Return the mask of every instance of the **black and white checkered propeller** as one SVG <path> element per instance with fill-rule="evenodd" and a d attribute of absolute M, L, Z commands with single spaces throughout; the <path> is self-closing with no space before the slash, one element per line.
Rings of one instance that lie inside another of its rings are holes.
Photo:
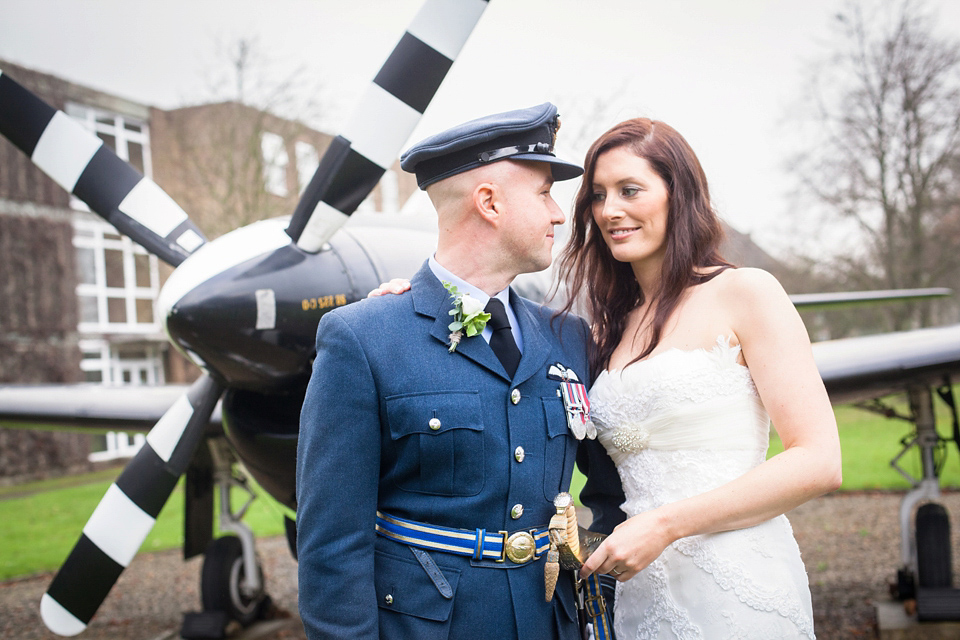
<path fill-rule="evenodd" d="M 365 93 L 349 127 L 330 145 L 287 227 L 293 242 L 305 252 L 317 252 L 365 198 L 396 159 L 486 7 L 489 0 L 427 0 Z M 50 630 L 63 636 L 82 633 L 125 567 L 131 562 L 203 438 L 210 417 L 223 391 L 214 371 L 202 376 L 167 412 L 146 436 L 146 444 L 106 492 L 41 602 L 41 616 Z M 167 193 L 120 158 L 96 136 L 0 71 L 0 133 L 25 153 L 45 173 L 123 233 L 175 267 L 206 243 L 205 237 Z"/>
<path fill-rule="evenodd" d="M 116 155 L 101 139 L 63 112 L 55 109 L 0 70 L 0 133 L 31 158 L 34 164 L 66 190 L 77 197 L 119 230 L 171 265 L 176 266 L 206 242 L 206 238 L 190 220 L 185 212 L 158 186 Z"/>
<path fill-rule="evenodd" d="M 48 628 L 59 635 L 72 636 L 83 631 L 125 568 L 130 563 L 151 530 L 157 517 L 197 449 L 223 388 L 208 375 L 203 375 L 171 407 L 146 436 L 146 443 L 109 488 L 86 524 L 79 539 L 41 600 L 41 617 Z"/>
<path fill-rule="evenodd" d="M 341 227 L 372 190 L 388 168 L 392 166 L 488 4 L 488 0 L 427 0 L 414 19 L 368 88 L 345 131 L 331 143 L 301 199 L 286 231 L 303 251 L 318 252 L 327 240 Z"/>

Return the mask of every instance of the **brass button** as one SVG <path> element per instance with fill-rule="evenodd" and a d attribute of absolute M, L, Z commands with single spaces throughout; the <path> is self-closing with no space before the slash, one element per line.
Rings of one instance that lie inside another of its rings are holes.
<path fill-rule="evenodd" d="M 428 425 L 431 430 L 439 430 L 441 427 L 441 421 L 437 418 L 434 417 L 429 420 Z"/>
<path fill-rule="evenodd" d="M 511 510 L 511 517 L 514 519 L 519 519 L 523 514 L 524 508 L 522 504 L 515 504 Z"/>
<path fill-rule="evenodd" d="M 393 597 L 391 594 L 387 594 L 384 598 L 384 602 L 388 605 L 392 605 L 393 601 Z"/>
<path fill-rule="evenodd" d="M 512 391 L 510 396 L 511 402 L 515 405 L 519 403 L 521 398 L 521 394 L 519 390 L 515 388 Z"/>
<path fill-rule="evenodd" d="M 525 456 L 525 452 L 522 446 L 518 446 L 515 450 L 515 454 L 514 455 L 517 462 L 523 462 Z"/>

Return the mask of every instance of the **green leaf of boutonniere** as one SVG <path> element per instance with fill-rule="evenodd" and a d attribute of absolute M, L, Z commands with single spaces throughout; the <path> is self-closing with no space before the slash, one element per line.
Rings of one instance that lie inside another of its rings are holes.
<path fill-rule="evenodd" d="M 442 285 L 450 294 L 453 300 L 454 308 L 448 312 L 453 317 L 453 321 L 447 326 L 451 332 L 450 337 L 449 352 L 453 353 L 466 331 L 467 337 L 473 337 L 482 332 L 491 316 L 480 307 L 479 302 L 468 294 L 460 294 L 457 287 L 443 280 Z"/>

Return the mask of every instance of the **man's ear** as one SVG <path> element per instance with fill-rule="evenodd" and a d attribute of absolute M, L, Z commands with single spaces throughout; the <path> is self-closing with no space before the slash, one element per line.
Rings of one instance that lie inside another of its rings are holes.
<path fill-rule="evenodd" d="M 485 221 L 497 227 L 500 221 L 500 204 L 498 200 L 498 190 L 495 184 L 487 182 L 478 184 L 474 189 L 473 194 L 473 201 L 475 209 Z"/>

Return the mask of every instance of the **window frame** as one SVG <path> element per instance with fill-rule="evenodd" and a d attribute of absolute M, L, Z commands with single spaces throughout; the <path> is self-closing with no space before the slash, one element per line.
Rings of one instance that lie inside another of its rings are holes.
<path fill-rule="evenodd" d="M 78 215 L 73 220 L 74 230 L 73 244 L 75 249 L 88 249 L 93 251 L 94 269 L 94 282 L 82 282 L 78 280 L 76 288 L 78 304 L 82 304 L 82 298 L 95 298 L 97 307 L 97 322 L 84 321 L 82 307 L 78 328 L 80 334 L 100 334 L 117 333 L 151 335 L 163 332 L 157 304 L 160 287 L 159 260 L 128 237 L 119 233 L 111 224 L 101 220 Z M 121 251 L 123 267 L 123 287 L 107 286 L 106 251 Z M 109 299 L 124 299 L 125 322 L 110 322 Z M 136 255 L 146 256 L 149 278 L 149 286 L 138 286 Z M 149 322 L 139 322 L 137 304 L 138 300 L 150 300 L 153 315 Z"/>

